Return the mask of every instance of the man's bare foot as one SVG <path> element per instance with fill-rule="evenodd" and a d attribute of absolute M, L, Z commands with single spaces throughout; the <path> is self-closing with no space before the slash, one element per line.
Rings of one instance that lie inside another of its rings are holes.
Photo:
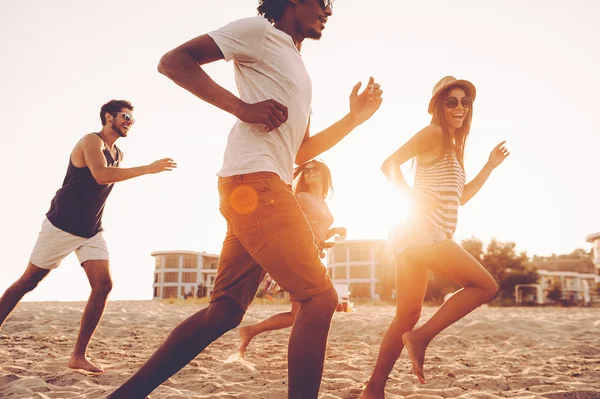
<path fill-rule="evenodd" d="M 72 355 L 68 363 L 68 367 L 72 369 L 81 369 L 86 371 L 99 373 L 100 372 L 105 372 L 102 368 L 97 366 L 92 363 L 85 357 L 77 357 Z"/>
<path fill-rule="evenodd" d="M 415 331 L 411 331 L 406 333 L 402 335 L 402 341 L 407 351 L 412 364 L 413 370 L 422 385 L 426 383 L 423 371 L 423 367 L 424 363 L 425 353 L 428 343 L 420 340 L 418 335 Z"/>
<path fill-rule="evenodd" d="M 385 399 L 385 394 L 383 393 L 377 394 L 373 392 L 372 391 L 369 384 L 367 384 L 367 386 L 363 391 L 358 398 L 359 399 Z"/>
<path fill-rule="evenodd" d="M 239 330 L 241 341 L 239 351 L 241 359 L 242 358 L 244 358 L 246 348 L 254 337 L 255 335 L 252 331 L 251 327 L 249 326 L 244 326 L 246 327 L 241 327 Z"/>

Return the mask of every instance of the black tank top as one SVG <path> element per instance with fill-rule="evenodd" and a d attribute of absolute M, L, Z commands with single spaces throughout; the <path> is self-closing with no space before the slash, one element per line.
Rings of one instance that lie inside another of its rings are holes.
<path fill-rule="evenodd" d="M 48 219 L 55 227 L 79 237 L 90 238 L 102 230 L 102 217 L 105 204 L 108 197 L 113 188 L 113 184 L 101 185 L 97 183 L 88 167 L 75 167 L 69 157 L 69 163 L 65 178 L 62 186 L 57 192 L 51 203 L 50 209 L 46 215 Z M 105 146 L 103 153 L 109 167 L 118 167 L 121 157 L 121 151 L 115 146 L 117 160 L 113 159 L 109 149 Z"/>

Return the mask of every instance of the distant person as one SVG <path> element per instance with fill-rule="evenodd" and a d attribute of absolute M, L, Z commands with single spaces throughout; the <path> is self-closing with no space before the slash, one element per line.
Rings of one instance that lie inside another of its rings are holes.
<path fill-rule="evenodd" d="M 218 270 L 210 305 L 179 324 L 155 353 L 111 398 L 143 398 L 187 364 L 220 336 L 239 325 L 266 271 L 300 306 L 290 337 L 288 356 L 288 394 L 290 398 L 312 399 L 318 396 L 330 323 L 337 304 L 337 294 L 320 260 L 311 229 L 291 190 L 294 163 L 301 164 L 331 148 L 376 112 L 382 101 L 380 86 L 371 78 L 365 90 L 359 95 L 360 82 L 350 92 L 349 111 L 341 120 L 314 136 L 309 135 L 312 98 L 312 84 L 300 52 L 304 39 L 319 39 L 332 12 L 333 0 L 259 0 L 258 16 L 239 20 L 210 33 L 195 38 L 164 55 L 159 64 L 159 71 L 199 98 L 235 116 L 237 120 L 229 135 L 222 168 L 219 172 L 220 209 L 228 226 L 219 261 Z M 239 98 L 213 81 L 204 70 L 204 65 L 223 59 L 233 62 Z"/>
<path fill-rule="evenodd" d="M 342 227 L 331 228 L 334 219 L 327 205 L 326 198 L 333 190 L 332 180 L 330 170 L 324 163 L 312 160 L 296 168 L 295 175 L 297 175 L 294 192 L 300 206 L 313 230 L 315 243 L 321 252 L 326 247 L 332 247 L 331 243 L 325 243 L 330 238 L 337 235 L 345 238 L 347 233 L 346 229 Z M 300 306 L 297 301 L 292 301 L 291 311 L 277 314 L 259 323 L 240 328 L 241 343 L 239 348 L 240 356 L 244 358 L 246 348 L 254 337 L 264 332 L 291 327 Z M 267 283 L 272 280 L 267 275 Z M 278 287 L 271 289 L 277 291 Z"/>
<path fill-rule="evenodd" d="M 89 342 L 102 316 L 112 284 L 109 269 L 109 252 L 103 236 L 102 219 L 105 203 L 114 183 L 147 174 L 153 174 L 171 170 L 177 166 L 171 159 L 167 158 L 156 161 L 150 165 L 131 168 L 119 168 L 124 153 L 115 145 L 117 139 L 127 136 L 135 121 L 133 117 L 133 107 L 128 101 L 113 100 L 101 106 L 100 117 L 103 126 L 100 132 L 87 134 L 77 143 L 71 153 L 65 179 L 52 201 L 24 274 L 8 288 L 0 300 L 0 327 L 25 294 L 33 290 L 50 271 L 58 267 L 61 261 L 71 252 L 75 252 L 81 265 L 86 273 L 91 286 L 91 293 L 83 314 L 79 335 L 67 367 L 99 373 L 104 370 L 88 360 L 86 353 Z"/>
<path fill-rule="evenodd" d="M 431 123 L 415 135 L 382 163 L 382 170 L 390 182 L 410 196 L 415 208 L 407 222 L 398 226 L 391 234 L 390 241 L 395 255 L 396 271 L 396 315 L 382 342 L 375 368 L 361 399 L 384 398 L 384 389 L 390 373 L 403 348 L 406 347 L 415 373 L 421 383 L 425 383 L 423 365 L 427 346 L 437 334 L 495 296 L 499 287 L 492 277 L 478 261 L 452 239 L 456 227 L 459 205 L 464 205 L 479 191 L 494 169 L 500 165 L 509 154 L 502 141 L 493 149 L 486 164 L 477 176 L 466 185 L 463 159 L 466 140 L 469 133 L 476 91 L 472 83 L 447 76 L 435 85 L 428 109 L 433 118 Z M 420 317 L 421 309 L 427 286 L 429 269 L 463 286 L 463 288 L 450 297 L 426 323 L 413 330 Z M 400 166 L 409 160 L 416 158 L 416 172 L 413 188 L 409 187 L 401 172 Z"/>

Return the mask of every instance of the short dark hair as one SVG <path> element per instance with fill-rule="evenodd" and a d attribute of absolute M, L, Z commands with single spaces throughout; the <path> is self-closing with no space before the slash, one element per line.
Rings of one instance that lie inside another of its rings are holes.
<path fill-rule="evenodd" d="M 103 127 L 106 123 L 105 113 L 115 114 L 119 112 L 124 108 L 128 108 L 132 112 L 134 108 L 130 102 L 125 100 L 112 100 L 102 106 L 100 112 L 100 116 Z"/>
<path fill-rule="evenodd" d="M 257 8 L 258 14 L 261 15 L 269 21 L 269 22 L 274 23 L 278 22 L 282 15 L 286 6 L 287 6 L 288 0 L 259 0 L 259 5 Z"/>

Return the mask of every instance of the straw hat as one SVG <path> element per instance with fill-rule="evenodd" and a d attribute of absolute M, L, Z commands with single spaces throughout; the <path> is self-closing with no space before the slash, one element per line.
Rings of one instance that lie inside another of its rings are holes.
<path fill-rule="evenodd" d="M 433 115 L 433 112 L 437 99 L 442 92 L 449 87 L 454 86 L 459 86 L 465 90 L 467 95 L 474 101 L 476 96 L 476 89 L 474 85 L 470 82 L 466 80 L 458 80 L 452 76 L 446 76 L 439 81 L 434 87 L 432 92 L 432 96 L 429 105 L 428 110 L 429 114 Z"/>

